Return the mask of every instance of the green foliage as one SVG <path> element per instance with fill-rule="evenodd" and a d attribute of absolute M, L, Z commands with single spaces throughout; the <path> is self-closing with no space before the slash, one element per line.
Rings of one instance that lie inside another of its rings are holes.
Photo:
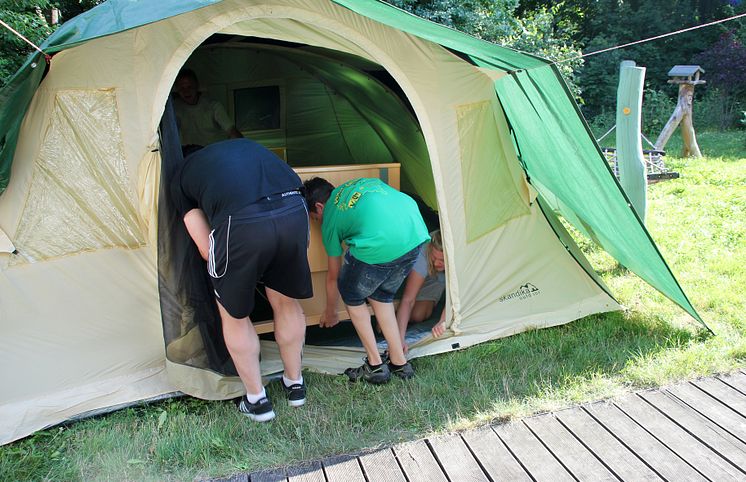
<path fill-rule="evenodd" d="M 718 89 L 712 88 L 706 90 L 703 95 L 697 97 L 693 105 L 693 112 L 695 129 L 705 129 L 726 130 L 738 127 L 738 117 L 741 110 L 746 104 L 746 97 L 727 95 L 721 93 Z"/>
<path fill-rule="evenodd" d="M 610 108 L 602 111 L 588 121 L 590 127 L 595 139 L 598 139 L 609 131 L 616 123 L 616 113 L 614 109 Z M 608 134 L 600 144 L 607 147 L 614 147 L 615 143 L 615 135 L 613 132 Z"/>
<path fill-rule="evenodd" d="M 101 3 L 104 0 L 1 0 L 0 5 L 0 19 L 6 23 L 38 47 L 58 27 L 51 24 L 51 9 L 55 8 L 59 9 L 61 21 L 71 18 Z M 21 66 L 29 54 L 33 53 L 35 49 L 16 35 L 0 25 L 0 89 L 4 86 Z"/>
<path fill-rule="evenodd" d="M 550 5 L 540 6 L 518 17 L 516 13 L 519 4 L 518 0 L 468 0 L 464 1 L 444 0 L 390 0 L 391 4 L 427 19 L 443 24 L 485 40 L 555 61 L 563 61 L 558 66 L 573 92 L 579 95 L 579 90 L 575 83 L 575 71 L 582 63 L 579 50 L 571 38 L 576 32 L 573 24 L 556 18 L 557 9 Z"/>
<path fill-rule="evenodd" d="M 746 93 L 746 45 L 736 37 L 735 32 L 732 30 L 725 33 L 713 44 L 701 53 L 694 56 L 693 62 L 703 67 L 707 74 L 707 82 L 709 86 L 713 87 L 726 97 L 743 97 Z"/>
<path fill-rule="evenodd" d="M 653 37 L 741 13 L 746 12 L 746 2 L 731 2 L 727 0 L 638 0 L 632 1 L 610 0 L 566 0 L 558 5 L 556 16 L 578 26 L 573 41 L 582 46 L 584 54 Z M 638 65 L 646 67 L 646 77 L 648 85 L 657 90 L 667 89 L 671 98 L 675 98 L 677 93 L 674 87 L 666 86 L 668 70 L 674 65 L 695 63 L 695 56 L 712 48 L 726 31 L 733 31 L 733 38 L 743 43 L 746 38 L 746 22 L 742 19 L 586 57 L 585 64 L 576 76 L 584 102 L 583 110 L 587 117 L 592 118 L 615 105 L 619 63 L 623 60 L 634 60 Z M 524 3 L 531 6 L 555 3 L 549 1 L 533 0 Z M 706 68 L 708 76 L 718 74 Z M 710 57 L 719 57 L 715 49 Z"/>
<path fill-rule="evenodd" d="M 669 119 L 675 108 L 676 102 L 664 91 L 653 89 L 646 89 L 643 96 L 642 113 L 642 117 L 643 123 L 642 130 L 650 139 L 650 136 L 657 136 L 661 131 Z"/>
<path fill-rule="evenodd" d="M 479 38 L 491 41 L 508 36 L 518 28 L 518 24 L 512 13 L 518 5 L 518 0 L 467 0 L 463 1 L 439 0 L 392 0 L 388 3 L 427 19 L 473 35 Z"/>
<path fill-rule="evenodd" d="M 37 46 L 41 43 L 54 31 L 42 13 L 51 7 L 52 3 L 47 0 L 7 0 L 0 5 L 0 19 Z M 4 27 L 0 26 L 0 88 L 4 85 L 21 65 L 29 53 L 35 50 L 30 45 Z"/>
<path fill-rule="evenodd" d="M 510 35 L 503 38 L 501 42 L 507 46 L 557 62 L 557 66 L 577 100 L 581 100 L 580 91 L 576 78 L 576 72 L 583 64 L 578 47 L 572 43 L 571 36 L 575 33 L 574 26 L 558 21 L 556 15 L 557 7 L 548 8 L 542 7 L 534 11 L 526 12 L 525 16 L 517 20 L 520 28 Z"/>

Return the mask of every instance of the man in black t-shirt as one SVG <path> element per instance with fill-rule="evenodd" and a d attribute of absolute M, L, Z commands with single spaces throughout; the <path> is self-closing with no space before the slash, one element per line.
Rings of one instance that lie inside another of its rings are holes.
<path fill-rule="evenodd" d="M 275 334 L 285 368 L 282 383 L 291 406 L 304 405 L 306 388 L 301 373 L 301 357 L 305 334 L 305 316 L 297 300 L 312 297 L 312 287 L 307 255 L 309 236 L 308 215 L 303 197 L 300 193 L 302 183 L 297 175 L 287 164 L 261 145 L 246 139 L 235 139 L 212 144 L 188 156 L 173 179 L 171 192 L 189 233 L 207 263 L 221 318 L 225 343 L 247 392 L 239 404 L 239 410 L 257 422 L 271 420 L 276 415 L 262 385 L 259 363 L 259 340 L 249 317 L 254 305 L 254 293 L 257 282 L 263 282 L 274 314 Z"/>

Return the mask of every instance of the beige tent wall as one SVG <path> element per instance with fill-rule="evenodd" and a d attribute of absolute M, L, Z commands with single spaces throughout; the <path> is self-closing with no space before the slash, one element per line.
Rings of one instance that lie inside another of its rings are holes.
<path fill-rule="evenodd" d="M 112 249 L 12 267 L 0 271 L 0 292 L 2 296 L 0 307 L 0 378 L 4 382 L 0 403 L 0 443 L 9 441 L 86 411 L 154 396 L 174 390 L 166 379 L 163 364 L 163 345 L 158 302 L 154 296 L 156 281 L 153 256 L 148 249 L 129 250 Z"/>
<path fill-rule="evenodd" d="M 458 110 L 465 105 L 495 101 L 492 83 L 496 74 L 486 74 L 438 46 L 372 22 L 329 2 L 292 0 L 265 2 L 230 0 L 154 24 L 90 42 L 54 55 L 49 73 L 38 90 L 23 125 L 9 187 L 0 200 L 0 228 L 13 241 L 20 228 L 51 240 L 56 235 L 23 225 L 22 213 L 40 160 L 42 134 L 49 130 L 57 92 L 73 90 L 110 92 L 118 105 L 119 150 L 104 162 L 121 163 L 126 174 L 124 196 L 135 205 L 136 224 L 145 247 L 111 247 L 91 252 L 77 251 L 34 263 L 12 263 L 8 254 L 0 254 L 0 363 L 4 385 L 0 408 L 0 444 L 82 412 L 173 391 L 172 381 L 165 380 L 163 339 L 161 329 L 153 225 L 157 181 L 156 129 L 177 71 L 199 44 L 216 31 L 295 41 L 360 55 L 385 67 L 405 91 L 419 119 L 430 154 L 447 253 L 448 319 L 463 346 L 536 326 L 566 322 L 590 312 L 609 310 L 613 302 L 587 279 L 562 248 L 534 205 L 528 209 L 529 195 L 517 163 L 507 174 L 510 178 L 507 198 L 530 212 L 506 217 L 505 222 L 473 239 L 468 236 L 461 165 L 462 152 L 482 148 L 485 157 L 515 163 L 511 147 L 496 140 L 489 128 L 459 136 Z M 238 382 L 201 370 L 189 389 L 208 399 L 235 392 Z M 542 293 L 525 303 L 506 304 L 495 300 L 515 292 L 524 281 L 533 283 Z M 330 356 L 312 357 L 308 350 L 304 361 L 312 368 L 331 372 Z M 453 338 L 411 351 L 415 356 L 450 349 Z M 193 371 L 175 367 L 176 380 Z M 494 130 L 504 129 L 504 119 L 494 118 Z M 264 361 L 265 372 L 275 368 L 274 361 Z M 347 356 L 340 356 L 338 369 L 347 365 Z M 86 121 L 77 127 L 85 133 Z"/>

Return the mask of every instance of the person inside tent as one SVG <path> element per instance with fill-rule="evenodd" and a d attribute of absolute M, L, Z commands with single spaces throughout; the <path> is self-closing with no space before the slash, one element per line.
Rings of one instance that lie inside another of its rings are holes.
<path fill-rule="evenodd" d="M 178 72 L 174 85 L 175 93 L 173 105 L 182 146 L 204 146 L 226 139 L 243 137 L 229 117 L 224 107 L 218 102 L 207 97 L 200 92 L 197 76 L 191 69 L 183 68 Z"/>
<path fill-rule="evenodd" d="M 406 331 L 409 323 L 417 323 L 429 319 L 445 291 L 445 267 L 444 254 L 440 229 L 430 233 L 431 241 L 425 245 L 407 278 L 401 300 L 396 313 L 397 322 L 399 327 L 404 352 L 407 353 L 408 349 L 405 339 Z M 432 329 L 433 337 L 439 337 L 445 332 L 445 310 L 442 310 L 438 323 Z"/>
<path fill-rule="evenodd" d="M 309 221 L 304 199 L 301 195 L 302 181 L 287 164 L 261 145 L 246 139 L 233 139 L 212 144 L 188 155 L 171 182 L 171 193 L 189 234 L 207 265 L 221 319 L 224 341 L 247 392 L 238 405 L 238 411 L 259 422 L 271 420 L 275 415 L 262 383 L 259 360 L 260 346 L 258 337 L 249 317 L 254 307 L 254 293 L 257 283 L 262 282 L 274 314 L 275 335 L 285 370 L 281 382 L 291 407 L 305 404 L 306 389 L 301 372 L 302 352 L 305 335 L 305 317 L 298 300 L 312 297 L 312 282 L 307 256 L 309 237 Z"/>
<path fill-rule="evenodd" d="M 326 309 L 320 322 L 320 327 L 330 327 L 338 323 L 337 304 L 340 294 L 367 355 L 362 366 L 344 371 L 352 383 L 362 379 L 375 385 L 388 382 L 392 373 L 401 378 L 412 378 L 414 371 L 404 354 L 398 329 L 393 301 L 396 292 L 410 271 L 424 243 L 429 240 L 427 229 L 414 200 L 378 179 L 366 178 L 355 179 L 344 183 L 335 189 L 326 179 L 316 177 L 306 181 L 304 185 L 310 217 L 321 223 L 322 240 L 328 256 Z M 388 346 L 389 360 L 381 360 L 366 301 L 370 303 Z M 349 248 L 344 254 L 342 242 Z"/>

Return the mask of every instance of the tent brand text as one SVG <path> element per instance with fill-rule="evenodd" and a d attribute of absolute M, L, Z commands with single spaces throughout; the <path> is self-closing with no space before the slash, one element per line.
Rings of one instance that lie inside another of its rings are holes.
<path fill-rule="evenodd" d="M 503 302 L 515 300 L 525 300 L 540 294 L 540 290 L 536 286 L 531 283 L 527 283 L 522 285 L 515 291 L 502 296 L 499 298 L 499 302 Z"/>

